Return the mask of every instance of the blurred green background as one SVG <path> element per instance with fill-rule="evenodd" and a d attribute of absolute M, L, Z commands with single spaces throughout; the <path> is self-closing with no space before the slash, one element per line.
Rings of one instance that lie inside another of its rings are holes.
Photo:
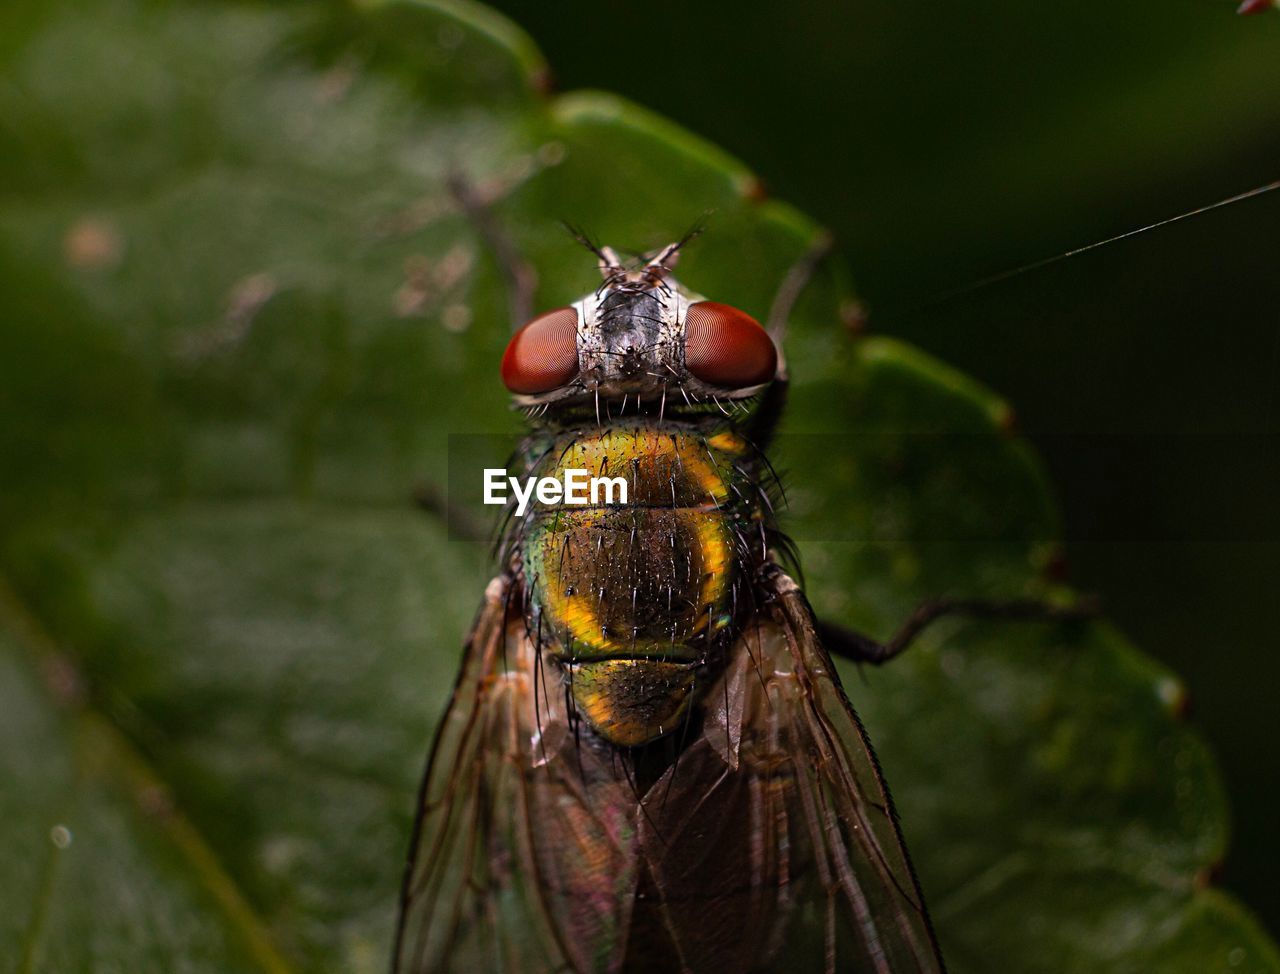
<path fill-rule="evenodd" d="M 250 969 L 382 970 L 420 757 L 455 671 L 458 643 L 492 566 L 481 545 L 452 542 L 441 519 L 413 508 L 413 487 L 441 483 L 447 438 L 516 427 L 493 372 L 508 334 L 499 276 L 443 187 L 452 166 L 510 187 L 499 211 L 539 270 L 541 303 L 562 303 L 596 278 L 554 219 L 567 216 L 622 247 L 662 243 L 710 204 L 721 208 L 680 271 L 686 283 L 758 312 L 814 230 L 795 210 L 756 198 L 750 173 L 715 147 L 607 96 L 541 97 L 542 61 L 531 41 L 487 10 L 447 0 L 329 0 L 311 3 L 28 0 L 0 7 L 0 550 L 4 563 L 0 697 L 0 859 L 6 863 L 0 946 L 18 944 L 31 970 L 83 970 L 76 957 L 180 958 L 187 970 L 228 970 L 247 950 Z M 887 3 L 785 13 L 762 6 L 507 5 L 545 49 L 562 86 L 616 89 L 735 153 L 773 189 L 837 231 L 843 251 L 798 305 L 789 347 L 798 378 L 790 423 L 799 432 L 857 431 L 842 455 L 805 453 L 822 439 L 780 440 L 777 458 L 795 470 L 794 518 L 819 611 L 882 633 L 930 593 L 1023 591 L 1040 573 L 1053 517 L 1021 438 L 1006 436 L 1003 408 L 954 374 L 893 340 L 852 341 L 841 325 L 842 275 L 854 278 L 872 330 L 919 344 L 1006 395 L 1047 460 L 1064 502 L 1076 585 L 1103 593 L 1121 627 L 1186 677 L 1226 773 L 1239 827 L 1224 879 L 1275 927 L 1270 592 L 1277 565 L 1273 407 L 1278 192 L 940 302 L 954 288 L 1275 179 L 1280 14 L 1244 20 L 1218 0 L 1173 6 L 920 10 Z M 1024 970 L 1207 970 L 1209 957 L 1266 971 L 1280 963 L 1229 901 L 1201 883 L 1223 844 L 1221 791 L 1198 737 L 1179 722 L 1179 685 L 1101 624 L 1078 636 L 943 624 L 897 666 L 869 674 L 857 702 L 892 773 L 956 969 L 987 970 L 992 950 Z M 922 544 L 820 545 L 835 507 L 859 525 L 898 525 Z M 979 467 L 903 433 L 938 427 L 999 445 Z M 909 533 L 933 515 L 985 529 L 992 548 Z"/>
<path fill-rule="evenodd" d="M 1240 18 L 1227 1 L 911 4 L 885 0 L 783 6 L 750 0 L 729 5 L 608 0 L 499 0 L 494 4 L 526 28 L 547 54 L 558 88 L 598 87 L 622 93 L 721 144 L 762 175 L 771 194 L 795 203 L 834 230 L 875 331 L 908 339 L 991 385 L 1015 406 L 1020 426 L 1045 456 L 1064 507 L 1070 577 L 1082 589 L 1101 592 L 1117 625 L 1186 678 L 1196 720 L 1218 752 L 1234 808 L 1235 837 L 1220 880 L 1254 907 L 1273 932 L 1280 930 L 1280 838 L 1274 826 L 1280 783 L 1275 692 L 1280 683 L 1275 587 L 1280 578 L 1277 424 L 1280 341 L 1280 191 L 1218 210 L 984 288 L 934 300 L 985 277 L 1143 226 L 1280 179 L 1280 13 Z"/>

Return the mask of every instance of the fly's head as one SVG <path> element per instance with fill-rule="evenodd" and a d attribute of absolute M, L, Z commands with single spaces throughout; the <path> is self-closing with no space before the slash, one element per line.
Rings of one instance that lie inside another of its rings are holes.
<path fill-rule="evenodd" d="M 519 406 L 529 408 L 588 406 L 613 408 L 647 401 L 675 409 L 755 396 L 776 377 L 778 354 L 771 337 L 753 317 L 735 308 L 704 299 L 683 289 L 670 274 L 683 240 L 628 268 L 610 247 L 595 248 L 603 280 L 601 286 L 572 305 L 545 312 L 524 325 L 511 339 L 502 362 L 502 379 Z"/>

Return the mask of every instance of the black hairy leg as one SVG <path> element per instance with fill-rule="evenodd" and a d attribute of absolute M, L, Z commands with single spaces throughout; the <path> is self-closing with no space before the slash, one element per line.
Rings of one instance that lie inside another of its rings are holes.
<path fill-rule="evenodd" d="M 849 628 L 824 620 L 816 620 L 816 630 L 821 641 L 829 653 L 860 663 L 882 664 L 903 653 L 930 624 L 947 616 L 958 616 L 976 619 L 1011 621 L 1073 623 L 1095 618 L 1100 612 L 1100 600 L 1089 595 L 1067 606 L 1036 599 L 991 599 L 937 598 L 920 603 L 898 630 L 883 642 Z"/>

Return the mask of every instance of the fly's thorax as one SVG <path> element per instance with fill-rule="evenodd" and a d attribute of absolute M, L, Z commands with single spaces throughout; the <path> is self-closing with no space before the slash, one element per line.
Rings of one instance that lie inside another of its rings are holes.
<path fill-rule="evenodd" d="M 756 561 L 761 557 L 769 510 L 764 489 L 756 482 L 753 450 L 741 434 L 718 418 L 663 422 L 649 416 L 550 435 L 532 473 L 559 478 L 565 470 L 585 469 L 594 476 L 626 479 L 627 504 L 537 507 L 523 522 L 518 550 L 529 599 L 529 632 L 561 666 L 580 714 L 606 739 L 625 747 L 645 743 L 677 727 L 696 694 L 697 674 L 713 663 L 718 648 L 732 635 Z"/>

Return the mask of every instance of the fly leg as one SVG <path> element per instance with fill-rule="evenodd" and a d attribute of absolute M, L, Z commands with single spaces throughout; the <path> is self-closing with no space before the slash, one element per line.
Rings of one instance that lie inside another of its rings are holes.
<path fill-rule="evenodd" d="M 747 435 L 757 447 L 763 449 L 771 438 L 786 404 L 789 384 L 789 375 L 785 359 L 784 342 L 787 327 L 794 305 L 812 278 L 817 268 L 831 251 L 833 244 L 831 234 L 823 229 L 804 253 L 791 265 L 775 293 L 765 326 L 777 349 L 778 363 L 775 378 L 762 395 L 759 403 L 745 429 Z"/>
<path fill-rule="evenodd" d="M 484 244 L 494 256 L 504 280 L 513 332 L 532 318 L 532 305 L 538 277 L 532 266 L 523 257 L 514 241 L 494 214 L 492 207 L 493 199 L 463 175 L 455 172 L 448 179 L 449 190 L 459 207 L 472 223 Z"/>
<path fill-rule="evenodd" d="M 1041 622 L 1076 622 L 1096 617 L 1100 611 L 1100 602 L 1094 597 L 1087 597 L 1065 606 L 1035 599 L 1011 599 L 1005 600 L 938 598 L 922 602 L 892 636 L 883 643 L 856 631 L 820 619 L 814 623 L 824 647 L 831 653 L 859 663 L 883 664 L 903 653 L 931 623 L 946 616 L 959 616 L 977 619 Z"/>
<path fill-rule="evenodd" d="M 775 293 L 765 326 L 778 348 L 779 358 L 778 373 L 783 376 L 787 375 L 783 347 L 790 316 L 796 302 L 811 280 L 816 269 L 832 250 L 833 239 L 829 231 L 821 230 L 803 254 L 791 265 Z"/>

